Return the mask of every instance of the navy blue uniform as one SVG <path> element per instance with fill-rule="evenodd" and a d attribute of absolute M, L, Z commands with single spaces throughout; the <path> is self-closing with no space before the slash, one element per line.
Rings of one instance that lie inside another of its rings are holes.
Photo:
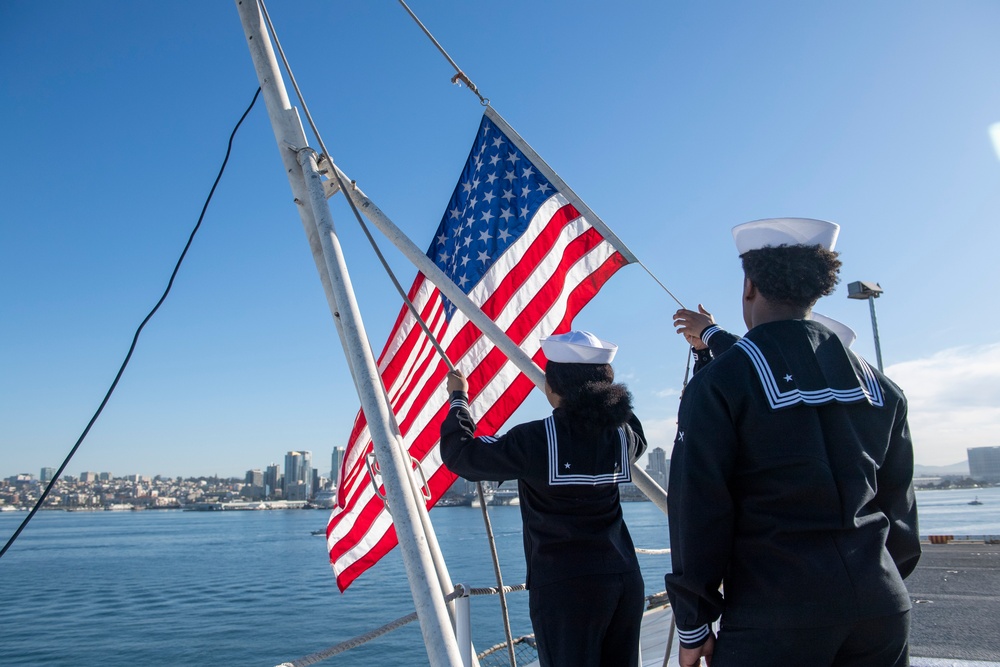
<path fill-rule="evenodd" d="M 501 437 L 474 437 L 475 426 L 464 392 L 453 392 L 450 410 L 441 428 L 441 452 L 444 463 L 453 472 L 473 481 L 517 479 L 526 559 L 530 610 L 542 667 L 562 667 L 568 665 L 614 667 L 637 664 L 644 589 L 634 546 L 622 516 L 618 485 L 630 481 L 630 460 L 638 457 L 646 447 L 641 425 L 634 417 L 626 424 L 593 432 L 581 432 L 559 408 L 547 419 L 520 424 Z"/>
<path fill-rule="evenodd" d="M 669 480 L 669 519 L 673 572 L 665 577 L 683 646 L 699 646 L 708 634 L 707 626 L 721 616 L 723 625 L 712 665 L 781 664 L 777 652 L 758 657 L 727 651 L 753 628 L 770 637 L 772 650 L 780 648 L 773 638 L 785 636 L 791 655 L 802 656 L 809 634 L 795 629 L 838 628 L 847 644 L 857 633 L 850 630 L 879 622 L 894 629 L 905 660 L 904 614 L 911 606 L 903 580 L 914 568 L 920 553 L 912 480 L 913 460 L 905 398 L 897 386 L 845 347 L 829 329 L 810 320 L 786 320 L 759 325 L 697 372 L 687 387 L 680 407 Z M 824 653 L 796 664 L 836 664 L 837 647 L 823 646 Z M 873 664 L 897 664 L 884 656 Z"/>

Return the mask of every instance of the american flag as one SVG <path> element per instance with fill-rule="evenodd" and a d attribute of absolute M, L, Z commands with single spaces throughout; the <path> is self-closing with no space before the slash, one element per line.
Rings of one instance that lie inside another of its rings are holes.
<path fill-rule="evenodd" d="M 543 369 L 539 337 L 570 330 L 573 319 L 615 272 L 635 257 L 491 107 L 487 108 L 468 159 L 427 255 Z M 379 370 L 408 452 L 419 465 L 430 492 L 429 509 L 457 478 L 442 464 L 438 446 L 440 425 L 447 412 L 446 367 L 408 309 L 404 305 L 378 361 Z M 419 272 L 407 295 L 454 365 L 469 377 L 471 411 L 481 433 L 495 434 L 527 396 L 534 385 Z M 363 412 L 358 412 L 338 477 L 338 505 L 332 512 L 326 532 L 330 558 L 341 592 L 398 543 L 390 516 L 371 481 L 366 458 L 373 448 Z"/>

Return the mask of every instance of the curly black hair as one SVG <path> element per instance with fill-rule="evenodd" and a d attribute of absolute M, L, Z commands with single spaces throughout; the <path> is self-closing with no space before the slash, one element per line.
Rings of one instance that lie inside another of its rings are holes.
<path fill-rule="evenodd" d="M 550 387 L 562 399 L 561 406 L 575 423 L 588 427 L 618 426 L 626 422 L 632 414 L 632 396 L 624 384 L 614 383 L 614 373 L 610 364 L 592 364 L 566 363 L 547 361 L 545 375 Z"/>
<path fill-rule="evenodd" d="M 741 257 L 745 275 L 756 287 L 760 294 L 770 301 L 798 307 L 811 307 L 820 297 L 832 293 L 839 280 L 840 261 L 836 252 L 827 250 L 820 245 L 783 245 L 769 246 L 744 253 Z"/>

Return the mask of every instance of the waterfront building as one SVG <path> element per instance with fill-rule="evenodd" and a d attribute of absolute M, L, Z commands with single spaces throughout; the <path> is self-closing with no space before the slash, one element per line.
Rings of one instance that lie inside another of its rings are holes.
<path fill-rule="evenodd" d="M 52 480 L 55 475 L 56 469 L 51 467 L 42 467 L 40 473 L 40 479 L 41 483 L 47 483 Z"/>
<path fill-rule="evenodd" d="M 335 447 L 333 450 L 331 460 L 331 468 L 330 479 L 335 483 L 337 483 L 339 476 L 339 472 L 342 465 L 345 453 L 345 447 Z"/>
<path fill-rule="evenodd" d="M 79 478 L 80 482 L 89 483 L 98 481 L 99 477 L 97 472 L 82 472 Z"/>
<path fill-rule="evenodd" d="M 305 498 L 299 499 L 308 499 L 311 495 L 312 476 L 311 455 L 311 451 L 288 451 L 285 457 L 284 490 L 284 497 L 286 500 L 290 499 L 288 494 L 290 489 L 300 482 L 306 486 L 305 493 Z"/>
<path fill-rule="evenodd" d="M 996 482 L 1000 482 L 1000 446 L 992 447 L 976 447 L 967 449 L 970 477 L 978 481 Z"/>
<path fill-rule="evenodd" d="M 670 461 L 666 456 L 666 451 L 660 447 L 655 447 L 648 453 L 648 462 L 645 470 L 650 477 L 659 484 L 662 488 L 666 489 L 668 484 Z"/>
<path fill-rule="evenodd" d="M 272 463 L 266 469 L 263 480 L 264 492 L 265 497 L 269 498 L 274 496 L 280 488 L 281 478 L 280 465 Z"/>

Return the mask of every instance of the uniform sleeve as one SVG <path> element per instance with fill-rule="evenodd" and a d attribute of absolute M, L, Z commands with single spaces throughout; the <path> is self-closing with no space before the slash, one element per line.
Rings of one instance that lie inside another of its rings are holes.
<path fill-rule="evenodd" d="M 672 570 L 664 579 L 673 609 L 681 643 L 686 648 L 700 646 L 709 634 L 708 625 L 718 619 L 723 609 L 723 597 L 719 589 L 728 566 L 733 538 L 734 520 L 733 503 L 728 484 L 734 468 L 737 438 L 729 407 L 720 389 L 713 382 L 712 369 L 693 378 L 682 400 L 671 461 L 668 491 L 668 522 L 670 538 Z"/>
<path fill-rule="evenodd" d="M 640 422 L 637 417 L 633 414 L 628 421 L 629 426 L 636 436 L 636 449 L 632 457 L 633 461 L 642 456 L 647 447 L 646 439 Z"/>
<path fill-rule="evenodd" d="M 713 359 L 729 349 L 741 338 L 714 324 L 707 327 L 701 332 L 700 337 L 705 344 L 710 347 L 701 350 L 693 349 L 695 360 L 693 372 L 697 373 L 708 365 Z"/>
<path fill-rule="evenodd" d="M 500 481 L 524 477 L 529 466 L 528 451 L 518 433 L 516 428 L 506 435 L 497 437 L 490 436 L 474 437 L 476 425 L 469 412 L 467 395 L 463 392 L 453 392 L 451 399 L 449 411 L 441 427 L 441 458 L 449 470 L 471 481 Z"/>
<path fill-rule="evenodd" d="M 901 576 L 905 579 L 915 568 L 921 553 L 920 548 L 915 497 L 912 483 L 913 463 L 913 450 L 908 426 L 907 407 L 904 399 L 898 410 L 885 461 L 877 474 L 877 485 L 876 502 L 890 522 L 886 546 Z"/>

